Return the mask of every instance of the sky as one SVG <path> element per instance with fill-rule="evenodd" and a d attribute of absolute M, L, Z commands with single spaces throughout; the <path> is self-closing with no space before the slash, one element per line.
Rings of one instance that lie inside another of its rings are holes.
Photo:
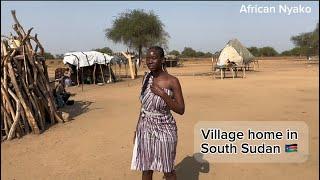
<path fill-rule="evenodd" d="M 14 30 L 12 28 L 13 20 L 10 11 L 15 10 L 18 19 L 24 28 L 26 30 L 32 27 L 34 28 L 31 34 L 37 33 L 39 39 L 46 51 L 55 54 L 61 54 L 72 51 L 88 51 L 96 48 L 109 47 L 114 51 L 118 52 L 128 49 L 124 44 L 115 44 L 106 38 L 104 30 L 111 27 L 113 21 L 123 12 L 134 9 L 142 9 L 146 11 L 153 11 L 165 25 L 164 29 L 170 36 L 168 43 L 169 51 L 174 50 L 182 51 L 186 47 L 191 47 L 198 51 L 209 52 L 213 53 L 222 49 L 230 39 L 237 38 L 241 43 L 247 47 L 255 46 L 257 47 L 272 46 L 279 52 L 293 48 L 294 46 L 290 40 L 291 36 L 304 32 L 309 32 L 314 30 L 319 19 L 319 2 L 315 1 L 276 2 L 256 1 L 235 2 L 203 1 L 199 2 L 191 1 L 62 1 L 26 1 L 17 1 L 13 2 L 5 1 L 1 1 L 1 35 L 7 35 Z M 249 4 L 254 7 L 274 7 L 278 10 L 274 13 L 239 13 L 243 4 L 246 8 Z M 304 7 L 304 12 L 300 12 L 289 15 L 283 12 L 279 12 L 279 5 L 291 8 L 296 7 Z M 306 7 L 310 8 L 312 12 L 306 12 Z"/>

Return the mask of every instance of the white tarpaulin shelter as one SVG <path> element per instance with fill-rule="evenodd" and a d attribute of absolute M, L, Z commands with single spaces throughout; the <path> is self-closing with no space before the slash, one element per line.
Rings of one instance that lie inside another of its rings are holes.
<path fill-rule="evenodd" d="M 95 51 L 91 51 L 87 52 L 76 52 L 66 53 L 64 56 L 63 63 L 66 64 L 68 63 L 72 65 L 76 66 L 77 69 L 84 67 L 91 66 L 95 64 L 100 64 L 104 65 L 108 64 L 112 60 L 113 56 L 109 56 L 108 54 L 102 53 Z"/>
<path fill-rule="evenodd" d="M 242 45 L 237 39 L 233 39 L 229 41 L 221 52 L 219 57 L 217 63 L 218 66 L 227 65 L 227 61 L 230 60 L 231 62 L 235 62 L 238 65 L 245 65 L 250 63 L 254 58 L 254 57 L 247 48 Z"/>
<path fill-rule="evenodd" d="M 104 53 L 102 53 L 95 51 L 90 51 L 86 52 L 72 52 L 64 54 L 63 62 L 64 64 L 68 64 L 72 71 L 71 77 L 72 81 L 76 82 L 80 85 L 80 82 L 85 83 L 94 84 L 97 82 L 103 82 L 103 83 L 115 81 L 115 77 L 113 73 L 111 67 L 111 63 L 113 59 L 114 61 L 114 57 Z M 109 78 L 109 80 L 105 81 L 107 80 L 104 78 Z M 96 68 L 100 68 L 100 72 L 98 69 Z"/>

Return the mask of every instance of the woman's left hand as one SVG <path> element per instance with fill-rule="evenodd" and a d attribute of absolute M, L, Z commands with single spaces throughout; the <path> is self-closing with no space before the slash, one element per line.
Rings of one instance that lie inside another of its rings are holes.
<path fill-rule="evenodd" d="M 157 85 L 153 83 L 150 87 L 151 91 L 155 94 L 161 97 L 163 97 L 165 95 L 165 91 Z"/>

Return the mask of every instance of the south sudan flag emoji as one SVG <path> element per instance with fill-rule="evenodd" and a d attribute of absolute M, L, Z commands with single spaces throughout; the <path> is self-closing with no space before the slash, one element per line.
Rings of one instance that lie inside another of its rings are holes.
<path fill-rule="evenodd" d="M 285 147 L 285 152 L 297 152 L 298 151 L 297 146 L 297 144 L 286 144 Z"/>

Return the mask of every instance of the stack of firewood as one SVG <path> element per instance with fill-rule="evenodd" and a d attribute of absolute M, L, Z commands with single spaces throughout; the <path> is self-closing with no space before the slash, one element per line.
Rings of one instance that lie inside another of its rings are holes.
<path fill-rule="evenodd" d="M 8 139 L 9 140 L 15 137 L 20 137 L 31 132 L 37 134 L 41 133 L 48 127 L 56 122 L 63 122 L 63 120 L 57 111 L 53 94 L 52 88 L 50 87 L 48 75 L 44 57 L 44 50 L 38 39 L 36 33 L 33 37 L 30 34 L 33 28 L 29 29 L 26 33 L 25 31 L 16 18 L 15 11 L 11 11 L 15 23 L 12 27 L 16 34 L 17 35 L 1 36 L 1 139 L 3 140 Z"/>

